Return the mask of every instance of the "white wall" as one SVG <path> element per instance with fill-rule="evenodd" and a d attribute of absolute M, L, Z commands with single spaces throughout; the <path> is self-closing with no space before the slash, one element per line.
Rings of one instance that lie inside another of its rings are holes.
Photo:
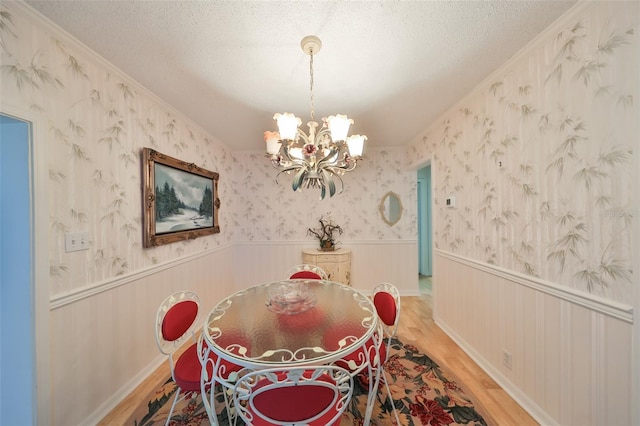
<path fill-rule="evenodd" d="M 233 249 L 229 248 L 214 249 L 178 259 L 173 262 L 139 271 L 124 277 L 108 280 L 86 292 L 52 300 L 51 323 L 52 346 L 51 351 L 52 367 L 52 424 L 95 424 L 101 419 L 167 358 L 158 351 L 155 339 L 155 319 L 157 308 L 166 296 L 179 289 L 194 291 L 200 296 L 204 313 L 208 312 L 216 302 L 235 291 L 232 270 L 229 266 L 233 261 Z"/>
<path fill-rule="evenodd" d="M 583 425 L 633 425 L 631 414 L 634 401 L 631 391 L 631 372 L 634 359 L 631 351 L 633 320 L 633 311 L 630 306 L 588 297 L 578 292 L 563 290 L 547 282 L 441 251 L 437 251 L 435 258 L 434 298 L 437 302 L 434 317 L 436 323 L 460 345 L 473 359 L 542 424 Z M 512 355 L 512 367 L 507 369 L 502 360 L 504 350 Z"/>
<path fill-rule="evenodd" d="M 416 239 L 417 232 L 416 211 L 417 207 L 416 182 L 416 172 L 408 170 L 405 150 L 401 148 L 367 147 L 364 158 L 355 170 L 344 175 L 345 187 L 343 193 L 323 200 L 319 200 L 319 191 L 314 190 L 293 192 L 291 188 L 291 176 L 283 175 L 279 177 L 280 186 L 275 183 L 277 171 L 265 157 L 263 152 L 234 152 L 237 161 L 231 184 L 234 193 L 230 197 L 234 209 L 233 229 L 235 240 L 243 242 L 282 241 L 308 241 L 311 246 L 318 242 L 306 234 L 309 227 L 316 228 L 320 218 L 330 212 L 334 221 L 344 229 L 344 234 L 337 237 L 346 246 L 356 240 L 368 240 L 391 241 Z M 381 199 L 389 190 L 398 193 L 405 209 L 401 220 L 394 227 L 389 227 L 382 219 L 378 210 Z"/>
<path fill-rule="evenodd" d="M 417 268 L 417 244 L 415 240 L 384 241 L 373 241 L 349 241 L 348 246 L 352 252 L 351 263 L 351 286 L 367 294 L 380 282 L 387 282 L 396 284 L 402 295 L 419 295 Z M 302 262 L 302 249 L 315 247 L 306 242 L 296 241 L 281 243 L 257 243 L 251 242 L 235 243 L 234 248 L 234 276 L 237 288 L 245 288 L 256 283 L 261 283 L 285 278 L 284 273 L 291 266 Z"/>
<path fill-rule="evenodd" d="M 634 314 L 639 307 L 637 273 L 638 225 L 637 158 L 640 147 L 639 104 L 640 44 L 639 40 L 640 2 L 580 2 L 417 137 L 407 152 L 416 167 L 432 158 L 436 258 L 434 268 L 434 319 L 488 372 L 543 424 L 638 424 L 637 414 L 639 357 L 631 350 L 638 326 Z M 513 354 L 513 368 L 507 371 L 502 362 L 503 349 Z M 455 194 L 456 208 L 446 208 L 444 199 Z"/>

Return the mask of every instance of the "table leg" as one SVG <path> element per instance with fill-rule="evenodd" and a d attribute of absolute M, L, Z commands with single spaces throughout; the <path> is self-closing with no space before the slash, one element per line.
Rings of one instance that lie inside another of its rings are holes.
<path fill-rule="evenodd" d="M 378 323 L 378 330 L 373 336 L 373 340 L 374 344 L 366 351 L 368 358 L 369 391 L 367 398 L 367 407 L 365 412 L 365 416 L 363 420 L 363 426 L 368 426 L 371 420 L 374 404 L 377 398 L 378 386 L 379 386 L 381 369 L 380 348 L 383 343 L 382 333 L 383 331 L 381 325 Z"/>
<path fill-rule="evenodd" d="M 371 380 L 369 386 L 369 393 L 367 401 L 367 406 L 364 419 L 362 424 L 365 426 L 369 425 L 371 420 L 373 408 L 377 397 L 377 393 L 379 381 L 380 368 L 373 368 L 369 367 L 373 370 L 374 380 Z"/>
<path fill-rule="evenodd" d="M 210 422 L 212 426 L 219 426 L 216 404 L 216 399 L 215 388 L 216 384 L 220 385 L 223 395 L 225 405 L 224 410 L 226 411 L 229 425 L 233 426 L 237 423 L 237 418 L 231 398 L 231 390 L 234 388 L 232 383 L 218 375 L 219 371 L 220 358 L 217 358 L 217 361 L 210 363 L 213 373 L 210 379 L 205 368 L 203 370 L 201 385 L 202 398 L 204 407 Z"/>
<path fill-rule="evenodd" d="M 207 346 L 203 348 L 203 340 L 201 337 L 198 341 L 198 353 L 200 356 L 200 361 L 202 366 L 201 375 L 201 396 L 204 407 L 210 422 L 212 426 L 218 426 L 217 416 L 214 404 L 215 396 L 214 394 L 215 386 L 214 374 L 209 375 L 209 369 L 212 373 L 216 371 L 217 362 L 214 362 L 210 355 L 212 350 Z"/>

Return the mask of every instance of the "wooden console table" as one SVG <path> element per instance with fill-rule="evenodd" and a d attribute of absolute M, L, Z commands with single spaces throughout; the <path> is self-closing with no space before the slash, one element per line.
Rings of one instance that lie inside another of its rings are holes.
<path fill-rule="evenodd" d="M 315 249 L 303 249 L 303 263 L 316 265 L 324 270 L 327 274 L 330 281 L 334 281 L 350 285 L 351 254 L 351 250 L 342 248 L 332 251 L 322 251 Z"/>

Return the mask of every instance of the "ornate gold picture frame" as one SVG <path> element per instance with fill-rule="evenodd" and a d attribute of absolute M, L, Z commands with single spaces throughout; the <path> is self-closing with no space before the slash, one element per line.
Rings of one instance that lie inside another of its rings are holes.
<path fill-rule="evenodd" d="M 188 163 L 158 152 L 149 148 L 142 149 L 143 174 L 143 245 L 147 248 L 195 238 L 220 232 L 218 217 L 220 202 L 218 195 L 218 186 L 219 174 L 199 167 L 192 163 Z"/>

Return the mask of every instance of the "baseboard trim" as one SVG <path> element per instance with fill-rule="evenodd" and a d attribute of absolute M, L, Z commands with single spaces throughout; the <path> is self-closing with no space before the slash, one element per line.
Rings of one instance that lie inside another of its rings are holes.
<path fill-rule="evenodd" d="M 159 355 L 156 360 L 151 363 L 144 369 L 139 372 L 113 395 L 102 404 L 84 420 L 83 425 L 97 425 L 108 415 L 141 384 L 153 374 L 163 363 L 167 362 L 167 357 L 163 355 Z"/>
<path fill-rule="evenodd" d="M 460 336 L 444 322 L 439 318 L 434 316 L 434 322 L 487 374 L 530 415 L 541 425 L 554 425 L 558 423 L 552 418 L 539 406 L 520 390 L 516 387 L 501 373 L 488 362 L 476 351 Z"/>

